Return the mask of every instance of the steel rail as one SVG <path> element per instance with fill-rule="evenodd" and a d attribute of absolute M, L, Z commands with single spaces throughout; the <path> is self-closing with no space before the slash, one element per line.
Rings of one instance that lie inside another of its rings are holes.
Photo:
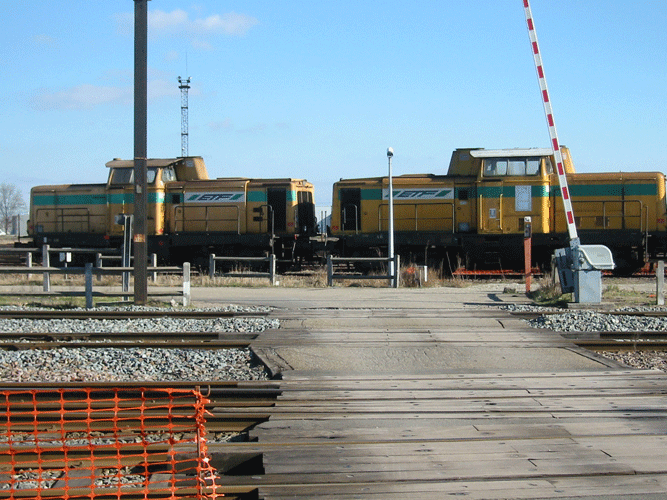
<path fill-rule="evenodd" d="M 109 310 L 105 311 L 95 310 L 40 310 L 18 309 L 16 310 L 0 310 L 0 319 L 139 319 L 164 317 L 171 318 L 202 319 L 228 318 L 259 317 L 267 316 L 269 312 L 258 311 L 250 312 L 218 311 L 205 311 L 183 310 L 168 311 L 163 309 L 149 310 Z"/>

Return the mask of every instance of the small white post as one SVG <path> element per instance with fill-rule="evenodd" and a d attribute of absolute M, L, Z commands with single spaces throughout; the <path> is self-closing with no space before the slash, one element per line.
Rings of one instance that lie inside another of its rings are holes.
<path fill-rule="evenodd" d="M 102 253 L 98 251 L 95 255 L 95 266 L 96 268 L 100 268 L 103 266 Z M 97 280 L 100 281 L 102 280 L 102 274 L 98 272 L 97 276 Z"/>
<path fill-rule="evenodd" d="M 275 286 L 276 284 L 276 258 L 275 254 L 271 253 L 269 257 L 269 271 L 271 286 Z"/>
<path fill-rule="evenodd" d="M 50 257 L 49 253 L 50 249 L 50 245 L 44 244 L 42 252 L 42 266 L 47 268 L 50 267 Z M 51 290 L 50 275 L 48 271 L 43 274 L 43 292 L 50 292 Z"/>
<path fill-rule="evenodd" d="M 215 275 L 215 254 L 211 253 L 209 256 L 209 279 L 213 279 Z"/>
<path fill-rule="evenodd" d="M 327 286 L 333 286 L 333 263 L 331 254 L 327 254 Z"/>
<path fill-rule="evenodd" d="M 29 268 L 33 267 L 32 266 L 32 252 L 28 251 L 27 253 L 26 251 L 26 266 Z M 32 279 L 33 275 L 32 274 L 28 274 L 28 278 L 29 280 Z"/>
<path fill-rule="evenodd" d="M 190 278 L 190 263 L 186 261 L 183 265 L 183 306 L 187 308 L 190 304 L 191 299 Z"/>
<path fill-rule="evenodd" d="M 664 293 L 665 273 L 665 262 L 661 259 L 658 263 L 656 271 L 656 301 L 657 305 L 664 305 L 665 303 Z"/>
<path fill-rule="evenodd" d="M 93 286 L 92 267 L 92 263 L 85 263 L 85 286 L 86 308 L 90 310 L 93 306 Z"/>
<path fill-rule="evenodd" d="M 151 261 L 150 262 L 151 267 L 156 268 L 157 268 L 157 255 L 156 253 L 152 253 L 150 257 Z M 154 284 L 157 280 L 157 271 L 153 271 L 151 274 L 151 280 Z"/>

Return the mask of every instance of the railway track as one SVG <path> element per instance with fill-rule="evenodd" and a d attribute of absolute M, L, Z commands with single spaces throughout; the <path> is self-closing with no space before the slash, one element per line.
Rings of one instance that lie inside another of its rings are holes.
<path fill-rule="evenodd" d="M 103 319 L 138 319 L 167 317 L 185 319 L 207 319 L 253 317 L 263 317 L 268 315 L 269 311 L 257 311 L 247 312 L 225 311 L 179 310 L 132 310 L 128 309 L 118 310 L 85 310 L 79 309 L 43 310 L 18 309 L 14 310 L 1 309 L 0 314 L 0 319 Z"/>
<path fill-rule="evenodd" d="M 253 334 L 218 332 L 121 332 L 115 333 L 101 332 L 79 333 L 32 333 L 4 332 L 0 335 L 0 349 L 13 350 L 68 348 L 119 348 L 142 347 L 171 348 L 221 349 L 238 348 L 247 348 L 252 340 L 256 338 L 258 334 Z"/>
<path fill-rule="evenodd" d="M 194 498 L 202 486 L 230 498 L 244 499 L 256 498 L 250 477 L 245 486 L 221 485 L 223 476 L 248 476 L 261 472 L 261 455 L 226 450 L 224 443 L 232 441 L 238 444 L 248 439 L 248 431 L 261 422 L 267 421 L 280 391 L 277 384 L 270 382 L 203 382 L 199 383 L 142 383 L 140 388 L 134 383 L 39 384 L 6 384 L 0 387 L 5 403 L 0 410 L 3 430 L 0 434 L 0 498 L 34 498 L 38 491 L 41 498 L 115 498 L 122 490 L 122 498 L 146 498 L 146 493 L 161 498 L 170 487 L 177 490 L 172 498 Z M 192 415 L 200 401 L 204 402 L 205 431 L 201 436 Z M 214 467 L 214 476 L 207 479 L 195 463 Z M 215 455 L 208 454 L 206 444 L 215 445 Z"/>
<path fill-rule="evenodd" d="M 592 350 L 605 351 L 667 351 L 667 332 L 653 331 L 628 331 L 626 332 L 576 332 L 560 333 L 565 338 L 571 339 L 578 346 Z"/>

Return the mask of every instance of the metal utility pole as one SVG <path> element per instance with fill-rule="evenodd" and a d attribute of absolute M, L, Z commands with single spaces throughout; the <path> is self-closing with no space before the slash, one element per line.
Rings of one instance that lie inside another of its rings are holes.
<path fill-rule="evenodd" d="M 147 50 L 148 0 L 135 0 L 135 31 L 134 54 L 134 200 L 134 301 L 135 305 L 145 305 L 147 301 L 147 243 L 146 239 L 147 227 L 147 84 Z"/>
<path fill-rule="evenodd" d="M 185 157 L 188 156 L 188 143 L 189 139 L 188 130 L 188 92 L 190 88 L 189 84 L 191 80 L 189 76 L 186 81 L 179 76 L 178 78 L 179 88 L 181 91 L 181 157 Z"/>
<path fill-rule="evenodd" d="M 388 166 L 388 215 L 389 219 L 388 224 L 388 251 L 389 265 L 390 285 L 392 288 L 396 288 L 398 283 L 394 248 L 394 224 L 393 189 L 392 168 L 393 148 L 389 147 L 387 150 Z"/>

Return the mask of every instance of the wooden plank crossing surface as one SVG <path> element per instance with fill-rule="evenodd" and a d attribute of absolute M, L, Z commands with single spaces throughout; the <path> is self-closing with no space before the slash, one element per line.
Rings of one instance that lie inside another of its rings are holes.
<path fill-rule="evenodd" d="M 225 453 L 261 453 L 264 473 L 248 476 L 222 476 L 223 484 L 258 487 L 259 499 L 426 499 L 461 498 L 474 499 L 667 498 L 667 375 L 661 372 L 634 370 L 602 360 L 575 347 L 554 332 L 531 329 L 500 311 L 481 313 L 477 324 L 466 309 L 443 314 L 399 312 L 364 314 L 356 309 L 347 316 L 340 309 L 327 327 L 320 312 L 301 312 L 301 319 L 290 328 L 264 333 L 254 345 L 259 353 L 271 353 L 284 362 L 279 383 L 282 394 L 272 408 L 260 408 L 269 418 L 250 431 L 250 442 L 225 444 Z M 324 359 L 338 343 L 342 358 L 355 351 L 357 358 L 375 357 L 384 349 L 406 350 L 407 357 L 394 356 L 384 370 L 351 369 L 348 363 L 338 372 Z M 470 358 L 470 370 L 446 364 L 451 359 L 444 355 L 442 367 L 413 365 L 413 353 L 425 349 L 434 344 L 445 353 L 479 353 Z M 479 364 L 497 355 L 526 358 L 525 371 L 518 361 L 507 362 L 512 371 L 486 370 Z M 259 412 L 251 406 L 239 409 L 213 408 L 214 414 Z M 328 369 L 318 371 L 315 351 L 322 347 L 321 364 Z M 544 353 L 549 353 L 543 372 L 535 369 Z M 295 354 L 299 348 L 308 352 L 307 364 Z M 212 446 L 214 456 L 223 449 Z"/>

